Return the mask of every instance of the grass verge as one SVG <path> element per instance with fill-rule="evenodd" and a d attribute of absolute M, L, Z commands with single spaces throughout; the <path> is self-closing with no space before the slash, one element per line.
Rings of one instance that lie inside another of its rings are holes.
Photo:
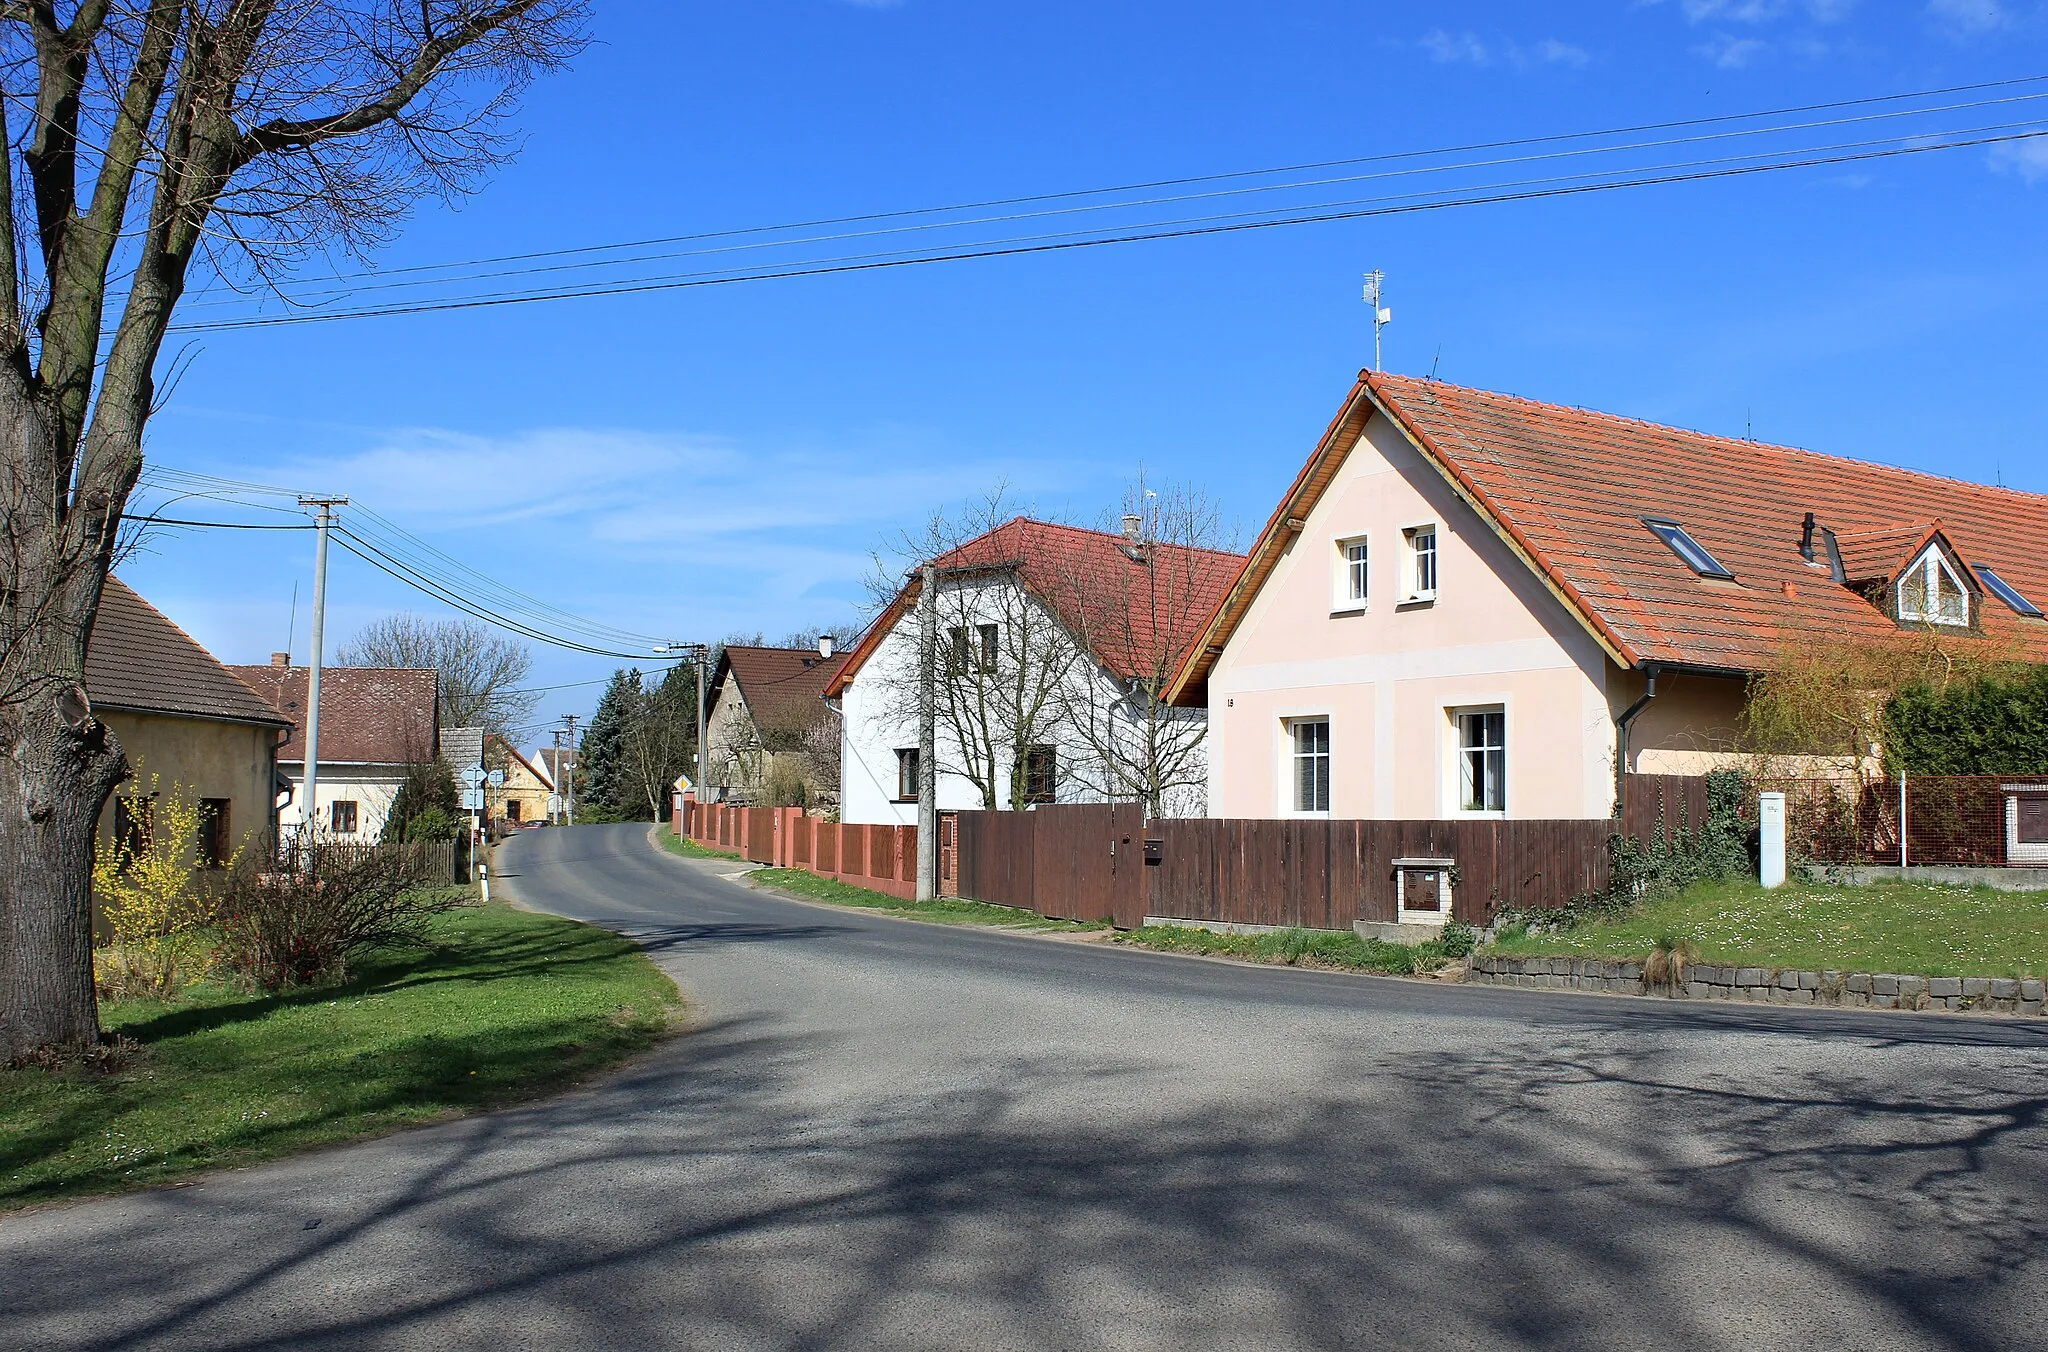
<path fill-rule="evenodd" d="M 674 1025 L 676 989 L 631 942 L 600 929 L 495 905 L 436 916 L 428 946 L 379 955 L 344 985 L 263 993 L 202 982 L 171 1003 L 125 1001 L 102 1006 L 106 1027 L 138 1045 L 124 1067 L 111 1073 L 85 1069 L 0 1071 L 0 1210 L 48 1200 L 126 1190 L 533 1097 L 566 1085 L 656 1042 Z"/>
<path fill-rule="evenodd" d="M 1795 882 L 1768 891 L 1753 883 L 1704 883 L 1611 920 L 1585 923 L 1557 934 L 1503 933 L 1492 950 L 1507 955 L 1641 958 L 1660 942 L 1690 941 L 1704 962 L 1732 965 L 1930 975 L 2008 977 L 2037 976 L 2048 970 L 2048 895 L 1907 881 L 1887 881 L 1857 887 Z"/>
<path fill-rule="evenodd" d="M 656 833 L 663 848 L 681 857 L 729 860 L 743 858 L 739 853 L 707 847 L 676 832 L 671 824 L 663 824 Z"/>
<path fill-rule="evenodd" d="M 1048 919 L 1020 909 L 955 898 L 942 898 L 926 902 L 903 899 L 818 876 L 801 869 L 761 868 L 747 874 L 748 883 L 808 900 L 881 911 L 889 914 L 946 924 L 973 924 L 1038 932 L 1107 930 L 1107 924 Z"/>
<path fill-rule="evenodd" d="M 1438 940 L 1412 947 L 1361 938 L 1352 933 L 1289 928 L 1263 934 L 1228 934 L 1182 926 L 1148 926 L 1112 936 L 1114 942 L 1164 951 L 1228 957 L 1251 962 L 1392 975 L 1421 975 L 1441 968 L 1462 954 Z"/>

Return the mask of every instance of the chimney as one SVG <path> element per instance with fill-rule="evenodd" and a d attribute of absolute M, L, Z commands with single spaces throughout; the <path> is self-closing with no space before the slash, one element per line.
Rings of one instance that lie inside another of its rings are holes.
<path fill-rule="evenodd" d="M 1142 542 L 1143 519 L 1140 514 L 1127 513 L 1122 515 L 1122 535 L 1129 544 L 1136 545 Z"/>
<path fill-rule="evenodd" d="M 834 647 L 834 637 L 830 634 L 820 634 L 817 640 L 817 648 L 820 659 L 829 659 L 833 655 Z"/>
<path fill-rule="evenodd" d="M 273 652 L 270 656 L 270 664 L 274 667 L 287 667 L 290 663 L 290 656 L 288 652 Z"/>

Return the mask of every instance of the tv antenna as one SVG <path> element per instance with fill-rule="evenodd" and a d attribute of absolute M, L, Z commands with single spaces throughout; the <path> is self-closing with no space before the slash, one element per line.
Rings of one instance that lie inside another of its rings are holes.
<path fill-rule="evenodd" d="M 1375 353 L 1374 358 L 1374 370 L 1383 370 L 1382 353 L 1382 329 L 1391 322 L 1392 310 L 1382 304 L 1384 273 L 1377 269 L 1365 274 L 1363 298 L 1372 311 Z"/>

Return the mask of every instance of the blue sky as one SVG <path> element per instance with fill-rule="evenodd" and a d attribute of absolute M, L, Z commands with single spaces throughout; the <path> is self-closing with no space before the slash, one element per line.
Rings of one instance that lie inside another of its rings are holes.
<path fill-rule="evenodd" d="M 686 639 L 853 620 L 870 551 L 895 527 L 1001 480 L 1043 511 L 1097 519 L 1137 468 L 1200 485 L 1252 534 L 1372 352 L 1359 274 L 1388 273 L 1389 368 L 1711 430 L 2048 492 L 2040 307 L 2048 286 L 2048 141 L 1742 179 L 1026 257 L 542 305 L 204 335 L 149 439 L 149 455 L 169 467 L 350 494 L 452 554 L 550 603 L 640 632 Z M 457 210 L 424 205 L 381 268 L 1642 123 L 2048 73 L 2048 7 L 2030 0 L 1682 0 L 1553 4 L 1089 3 L 600 0 L 592 49 L 526 98 L 523 153 Z M 303 661 L 312 546 L 303 534 L 162 533 L 123 573 L 226 661 L 258 661 L 284 644 L 294 583 L 302 595 L 295 657 Z M 331 573 L 329 650 L 371 615 L 434 606 L 344 555 Z M 537 648 L 536 683 L 599 680 L 612 662 Z M 543 714 L 590 709 L 594 685 L 551 693 Z"/>

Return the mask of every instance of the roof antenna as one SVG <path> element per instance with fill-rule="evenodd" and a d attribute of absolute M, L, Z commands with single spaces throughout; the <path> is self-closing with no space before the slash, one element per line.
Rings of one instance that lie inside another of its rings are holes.
<path fill-rule="evenodd" d="M 298 584 L 295 579 L 293 587 L 292 599 L 288 624 L 288 635 L 286 651 L 286 660 L 288 666 L 290 653 L 295 637 L 296 604 Z"/>
<path fill-rule="evenodd" d="M 1752 409 L 1746 406 L 1745 413 L 1745 440 L 1754 442 Z"/>
<path fill-rule="evenodd" d="M 1379 269 L 1365 274 L 1363 298 L 1372 309 L 1375 348 L 1374 371 L 1383 371 L 1381 334 L 1384 327 L 1391 322 L 1392 313 L 1390 308 L 1382 305 L 1382 295 L 1385 276 Z"/>
<path fill-rule="evenodd" d="M 1429 379 L 1433 382 L 1437 379 L 1437 374 L 1441 356 L 1441 344 L 1439 344 L 1433 359 L 1429 375 Z"/>

